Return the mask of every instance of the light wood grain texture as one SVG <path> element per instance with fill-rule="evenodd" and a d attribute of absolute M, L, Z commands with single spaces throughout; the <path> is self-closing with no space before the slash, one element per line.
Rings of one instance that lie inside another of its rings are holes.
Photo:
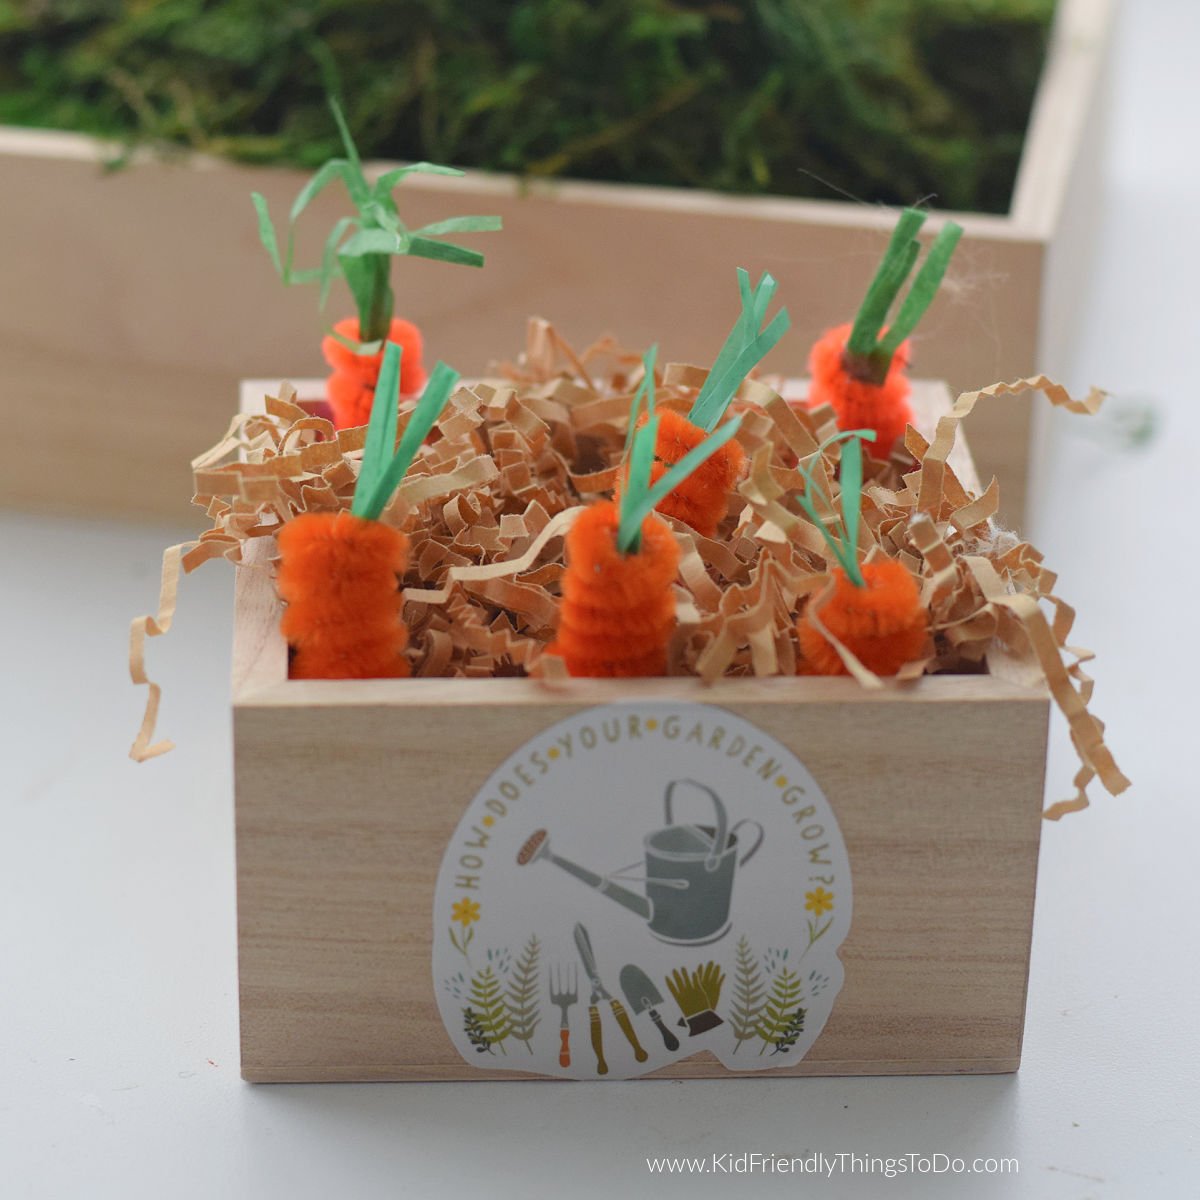
<path fill-rule="evenodd" d="M 791 749 L 810 769 L 836 812 L 853 870 L 855 922 L 840 950 L 847 977 L 828 1024 L 804 1061 L 775 1074 L 957 1073 L 1015 1071 L 1020 1057 L 1042 803 L 1048 697 L 982 676 L 935 677 L 869 694 L 849 679 L 730 679 L 710 688 L 691 678 L 626 681 L 572 680 L 552 686 L 525 679 L 288 681 L 278 605 L 267 571 L 239 569 L 234 646 L 234 715 L 242 1066 L 246 1079 L 261 1081 L 492 1079 L 519 1075 L 478 1070 L 462 1059 L 440 1024 L 431 975 L 432 898 L 441 858 L 465 807 L 499 763 L 538 732 L 582 707 L 618 701 L 668 699 L 717 705 L 744 717 Z M 706 1053 L 656 1073 L 680 1078 L 732 1074 Z M 920 385 L 921 423 L 929 428 L 950 401 L 944 387 Z M 970 485 L 974 473 L 963 447 L 956 467 Z"/>
<path fill-rule="evenodd" d="M 100 172 L 97 144 L 75 135 L 0 129 L 0 252 L 7 274 L 0 295 L 0 404 L 15 439 L 0 485 L 0 503 L 28 508 L 175 517 L 187 511 L 189 459 L 222 432 L 228 393 L 239 377 L 316 375 L 322 326 L 311 289 L 281 287 L 258 243 L 249 192 L 262 191 L 277 215 L 285 214 L 304 177 L 298 172 L 242 167 L 200 158 L 181 165 L 144 160 L 112 176 Z M 771 369 L 800 374 L 813 338 L 854 312 L 894 217 L 869 205 L 767 198 L 735 198 L 685 190 L 579 183 L 523 187 L 510 178 L 476 174 L 449 184 L 427 175 L 404 183 L 403 211 L 415 224 L 467 211 L 497 212 L 506 232 L 477 240 L 489 258 L 483 273 L 418 261 L 403 264 L 399 308 L 427 329 L 430 351 L 471 375 L 520 348 L 526 316 L 545 315 L 579 343 L 610 330 L 634 348 L 659 341 L 664 359 L 707 362 L 729 328 L 734 267 L 773 271 L 795 326 L 770 359 Z M 958 215 L 968 229 L 950 284 L 921 326 L 915 367 L 962 390 L 1029 373 L 1039 364 L 1039 329 L 1075 306 L 1063 281 L 1052 312 L 1043 304 L 1048 248 L 1060 241 L 1065 194 L 1093 116 L 1112 0 L 1064 0 L 1009 216 Z M 1029 403 L 985 401 L 974 424 L 980 464 L 1005 485 L 1007 519 L 1019 525 L 1028 447 Z M 332 188 L 314 203 L 299 238 L 300 261 L 313 261 L 341 202 Z M 1052 266 L 1059 282 L 1078 275 L 1081 249 L 1073 239 Z M 54 247 L 53 270 L 29 246 Z M 331 302 L 330 314 L 349 310 L 342 291 Z"/>

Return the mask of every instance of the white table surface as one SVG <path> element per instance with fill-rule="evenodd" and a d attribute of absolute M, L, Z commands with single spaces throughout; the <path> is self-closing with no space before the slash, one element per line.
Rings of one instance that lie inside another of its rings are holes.
<path fill-rule="evenodd" d="M 151 647 L 154 671 L 167 687 L 161 728 L 182 743 L 174 754 L 139 768 L 124 757 L 143 699 L 125 680 L 126 621 L 154 604 L 160 548 L 188 532 L 6 516 L 0 596 L 4 633 L 0 775 L 0 1194 L 6 1197 L 641 1196 L 677 1194 L 850 1197 L 1179 1197 L 1200 1195 L 1200 981 L 1196 951 L 1200 806 L 1192 756 L 1198 652 L 1185 635 L 1197 618 L 1200 581 L 1189 509 L 1200 434 L 1200 386 L 1196 135 L 1200 6 L 1192 0 L 1139 0 L 1124 13 L 1118 45 L 1094 281 L 1080 293 L 1085 333 L 1061 366 L 1073 387 L 1092 381 L 1157 404 L 1163 428 L 1148 449 L 1121 452 L 1088 435 L 1077 417 L 1048 421 L 1033 533 L 1081 609 L 1076 641 L 1098 649 L 1096 707 L 1136 788 L 1116 801 L 1096 790 L 1093 810 L 1044 830 L 1023 1070 L 1017 1076 L 642 1083 L 249 1086 L 238 1079 L 228 675 L 231 584 L 227 567 L 213 564 L 186 581 L 176 630 Z M 726 1153 L 1015 1156 L 1020 1174 L 898 1178 L 848 1173 L 825 1179 L 759 1174 L 652 1178 L 646 1156 Z M 1066 794 L 1073 763 L 1061 721 L 1056 721 L 1050 765 L 1051 794 Z"/>

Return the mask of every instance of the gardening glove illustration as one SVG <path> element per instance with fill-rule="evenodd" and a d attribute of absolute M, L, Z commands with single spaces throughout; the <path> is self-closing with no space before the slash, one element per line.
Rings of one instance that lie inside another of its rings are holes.
<path fill-rule="evenodd" d="M 666 979 L 667 986 L 683 1014 L 683 1018 L 677 1023 L 688 1028 L 690 1036 L 696 1036 L 724 1023 L 715 1011 L 725 977 L 724 973 L 716 963 L 711 961 L 689 973 L 686 969 L 675 969 Z"/>

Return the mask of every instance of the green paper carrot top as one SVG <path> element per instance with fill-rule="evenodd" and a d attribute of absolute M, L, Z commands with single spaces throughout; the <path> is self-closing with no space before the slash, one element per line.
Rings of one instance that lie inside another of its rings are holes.
<path fill-rule="evenodd" d="M 901 561 L 891 558 L 859 564 L 858 541 L 861 518 L 863 466 L 862 441 L 875 441 L 874 430 L 852 430 L 837 434 L 823 442 L 809 464 L 800 468 L 807 487 L 796 499 L 827 544 L 836 565 L 831 571 L 832 595 L 808 601 L 796 628 L 807 674 L 844 675 L 849 671 L 830 635 L 876 675 L 894 675 L 905 664 L 919 657 L 927 638 L 927 617 L 915 579 Z M 831 531 L 814 502 L 814 495 L 828 509 L 833 508 L 813 472 L 825 450 L 843 441 L 840 469 L 841 538 Z"/>
<path fill-rule="evenodd" d="M 934 298 L 962 232 L 961 225 L 948 221 L 940 231 L 889 326 L 887 319 L 920 255 L 919 233 L 927 214 L 915 209 L 904 209 L 853 324 L 830 328 L 815 344 L 810 355 L 810 405 L 829 403 L 833 408 L 840 428 L 868 428 L 875 431 L 874 456 L 885 460 L 913 415 L 908 401 L 910 387 L 906 374 L 909 338 Z"/>
<path fill-rule="evenodd" d="M 653 482 L 665 477 L 670 467 L 703 442 L 721 422 L 748 373 L 756 367 L 790 327 L 788 311 L 782 308 L 764 328 L 763 321 L 776 289 L 774 277 L 765 273 L 753 289 L 747 271 L 739 269 L 737 274 L 742 310 L 686 417 L 671 410 L 663 410 L 653 451 L 659 460 L 651 469 Z M 730 440 L 721 444 L 701 466 L 688 474 L 658 502 L 659 511 L 682 521 L 707 538 L 714 536 L 727 511 L 728 499 L 744 468 L 745 456 L 738 442 Z"/>
<path fill-rule="evenodd" d="M 394 297 L 390 281 L 392 258 L 410 256 L 476 267 L 484 265 L 483 254 L 445 239 L 448 235 L 500 230 L 499 216 L 457 216 L 410 230 L 400 218 L 392 191 L 411 173 L 462 176 L 461 170 L 422 161 L 386 171 L 370 184 L 339 105 L 331 96 L 330 103 L 344 146 L 346 156 L 327 160 L 297 195 L 289 215 L 283 255 L 265 197 L 253 192 L 260 238 L 277 272 L 286 284 L 317 283 L 322 309 L 334 279 L 344 279 L 353 295 L 358 315 L 338 321 L 321 345 L 332 372 L 326 392 L 337 428 L 366 424 L 371 412 L 373 391 L 381 368 L 384 342 L 394 342 L 404 347 L 400 389 L 405 396 L 419 392 L 426 379 L 422 364 L 423 339 L 415 324 L 394 316 Z M 341 180 L 356 211 L 336 222 L 328 236 L 319 267 L 298 270 L 293 264 L 295 224 L 306 208 L 329 184 Z"/>
<path fill-rule="evenodd" d="M 669 525 L 653 511 L 662 501 L 732 441 L 741 424 L 740 416 L 729 421 L 652 478 L 662 414 L 655 410 L 653 373 L 658 348 L 653 346 L 643 359 L 644 376 L 633 402 L 627 440 L 627 473 L 619 499 L 595 502 L 579 514 L 566 538 L 567 567 L 563 580 L 557 639 L 549 651 L 561 655 L 571 675 L 615 677 L 652 676 L 666 674 L 668 642 L 675 623 L 675 599 L 671 589 L 679 563 L 679 548 Z M 645 421 L 637 424 L 644 405 Z"/>
<path fill-rule="evenodd" d="M 398 580 L 406 568 L 409 541 L 402 531 L 379 520 L 458 381 L 458 373 L 439 361 L 396 446 L 402 350 L 391 342 L 385 348 L 361 465 L 350 511 L 306 513 L 284 524 L 278 535 L 280 555 L 276 588 L 287 605 L 280 625 L 292 651 L 290 674 L 293 678 L 328 679 L 406 676 L 409 672 L 404 653 L 409 636 L 402 620 Z"/>

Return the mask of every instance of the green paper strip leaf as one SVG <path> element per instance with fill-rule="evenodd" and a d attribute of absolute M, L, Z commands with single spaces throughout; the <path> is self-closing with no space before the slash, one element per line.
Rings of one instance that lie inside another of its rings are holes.
<path fill-rule="evenodd" d="M 648 470 L 643 480 L 636 480 L 631 472 L 621 503 L 617 544 L 621 552 L 628 553 L 639 535 L 642 523 L 662 499 L 677 487 L 704 462 L 735 436 L 741 425 L 740 415 L 727 422 L 672 466 L 650 490 L 638 489 L 637 484 L 648 478 Z M 635 438 L 634 448 L 636 453 L 638 443 Z M 651 428 L 649 422 L 642 430 Z"/>
<path fill-rule="evenodd" d="M 861 514 L 861 493 L 863 469 L 862 444 L 860 438 L 850 438 L 843 448 L 840 465 L 840 495 L 846 546 L 848 554 L 857 556 L 858 538 Z"/>
<path fill-rule="evenodd" d="M 256 192 L 252 192 L 251 198 L 258 216 L 258 229 L 260 240 L 277 272 L 282 278 L 284 274 L 283 266 L 280 256 L 275 228 L 270 216 L 268 204 L 264 196 Z"/>
<path fill-rule="evenodd" d="M 406 235 L 409 231 L 400 219 L 394 205 L 390 200 L 371 199 L 362 211 L 362 224 L 364 228 L 377 227 L 393 233 L 398 236 Z"/>
<path fill-rule="evenodd" d="M 363 516 L 369 500 L 383 479 L 394 448 L 398 421 L 399 390 L 402 347 L 395 343 L 389 343 L 385 349 L 383 360 L 376 383 L 360 471 L 354 493 L 351 511 L 354 515 Z"/>
<path fill-rule="evenodd" d="M 758 326 L 752 324 L 752 316 L 757 290 L 751 288 L 748 272 L 741 268 L 737 268 L 737 279 L 742 310 L 717 355 L 697 398 L 695 407 L 701 407 L 707 399 L 715 383 L 752 338 Z M 768 278 L 764 275 L 759 286 Z"/>
<path fill-rule="evenodd" d="M 356 207 L 361 208 L 368 202 L 370 190 L 363 173 L 361 160 L 340 106 L 335 96 L 331 94 L 328 101 L 340 134 L 346 154 L 347 164 L 343 177 Z"/>
<path fill-rule="evenodd" d="M 716 358 L 688 415 L 691 422 L 710 433 L 721 420 L 746 376 L 770 351 L 790 326 L 790 317 L 784 308 L 764 330 L 758 331 L 778 285 L 770 273 L 764 273 L 757 286 L 751 289 L 747 272 L 739 267 L 737 274 L 742 310 Z"/>
<path fill-rule="evenodd" d="M 347 337 L 331 327 L 326 334 L 356 354 L 363 355 L 371 355 L 379 353 L 384 347 L 385 343 L 382 339 L 368 342 L 359 342 Z"/>
<path fill-rule="evenodd" d="M 388 230 L 375 228 L 359 229 L 338 251 L 339 259 L 354 258 L 379 254 L 385 255 L 403 254 L 405 249 L 405 239 Z"/>
<path fill-rule="evenodd" d="M 635 394 L 630 414 L 623 454 L 628 454 L 632 443 L 644 402 L 649 415 L 653 418 L 655 411 L 655 370 L 658 351 L 657 342 L 647 350 L 643 357 L 643 378 Z"/>
<path fill-rule="evenodd" d="M 430 224 L 413 231 L 415 235 L 434 237 L 452 233 L 461 233 L 497 231 L 502 229 L 502 219 L 498 216 L 477 216 L 473 215 L 450 218 Z"/>
<path fill-rule="evenodd" d="M 748 272 L 742 268 L 737 268 L 737 279 L 742 308 L 739 316 L 717 355 L 689 415 L 689 419 L 695 421 L 696 412 L 706 409 L 715 384 L 745 347 L 759 326 L 756 322 L 751 328 L 752 314 L 756 294 L 771 276 L 764 274 L 757 289 L 751 289 Z"/>
<path fill-rule="evenodd" d="M 890 360 L 903 341 L 910 336 L 931 304 L 941 283 L 963 231 L 962 227 L 954 222 L 948 222 L 938 233 L 885 338 L 880 343 L 879 350 Z"/>
<path fill-rule="evenodd" d="M 353 296 L 360 316 L 360 332 L 373 332 L 368 330 L 363 330 L 362 325 L 365 314 L 369 313 L 375 301 L 375 293 L 377 285 L 377 273 L 371 261 L 361 257 L 346 257 L 340 253 L 338 257 L 342 273 Z"/>
<path fill-rule="evenodd" d="M 795 498 L 825 541 L 835 559 L 855 586 L 866 586 L 857 561 L 857 543 L 861 509 L 862 466 L 861 441 L 876 441 L 875 430 L 861 429 L 840 432 L 822 442 L 812 460 L 817 462 L 829 447 L 840 441 L 848 443 L 842 457 L 841 502 L 844 543 L 831 532 L 812 501 L 811 494 L 816 494 L 827 508 L 831 508 L 830 499 L 816 481 L 811 465 L 799 467 L 805 482 L 805 491 Z"/>
<path fill-rule="evenodd" d="M 647 494 L 660 420 L 659 415 L 653 415 L 643 426 L 634 433 L 624 496 L 628 495 L 639 496 Z M 619 514 L 618 537 L 618 548 L 624 553 L 637 553 L 641 546 L 641 519 L 627 528 L 625 506 L 623 501 Z"/>
<path fill-rule="evenodd" d="M 337 256 L 339 243 L 347 230 L 356 224 L 356 218 L 345 217 L 336 222 L 326 242 L 318 275 L 320 285 L 319 294 L 319 312 L 324 310 L 332 283 L 341 273 Z"/>
<path fill-rule="evenodd" d="M 476 267 L 483 267 L 485 259 L 482 253 L 451 243 L 445 243 L 414 235 L 408 240 L 407 253 L 412 256 Z"/>
<path fill-rule="evenodd" d="M 381 198 L 390 195 L 391 191 L 405 178 L 410 174 L 419 173 L 458 177 L 465 173 L 457 168 L 426 162 L 419 162 L 412 164 L 390 169 L 379 176 L 374 185 L 373 192 L 375 196 Z"/>
<path fill-rule="evenodd" d="M 783 308 L 772 321 L 729 365 L 715 384 L 707 399 L 705 408 L 701 409 L 698 400 L 689 414 L 694 423 L 707 432 L 711 432 L 722 417 L 749 373 L 774 347 L 790 327 L 790 314 Z"/>
<path fill-rule="evenodd" d="M 889 311 L 899 291 L 912 268 L 920 249 L 916 237 L 927 216 L 920 210 L 906 208 L 902 212 L 854 322 L 847 344 L 847 351 L 852 355 L 866 357 L 876 352 L 878 338 Z"/>
<path fill-rule="evenodd" d="M 328 185 L 338 179 L 344 179 L 350 166 L 347 159 L 328 159 L 305 185 L 295 199 L 288 219 L 293 222 L 299 217 L 311 201 Z"/>
<path fill-rule="evenodd" d="M 395 454 L 382 476 L 374 486 L 360 514 L 370 519 L 378 519 L 407 472 L 413 459 L 444 408 L 460 377 L 458 372 L 439 360 L 433 371 L 423 393 L 411 415 Z"/>

